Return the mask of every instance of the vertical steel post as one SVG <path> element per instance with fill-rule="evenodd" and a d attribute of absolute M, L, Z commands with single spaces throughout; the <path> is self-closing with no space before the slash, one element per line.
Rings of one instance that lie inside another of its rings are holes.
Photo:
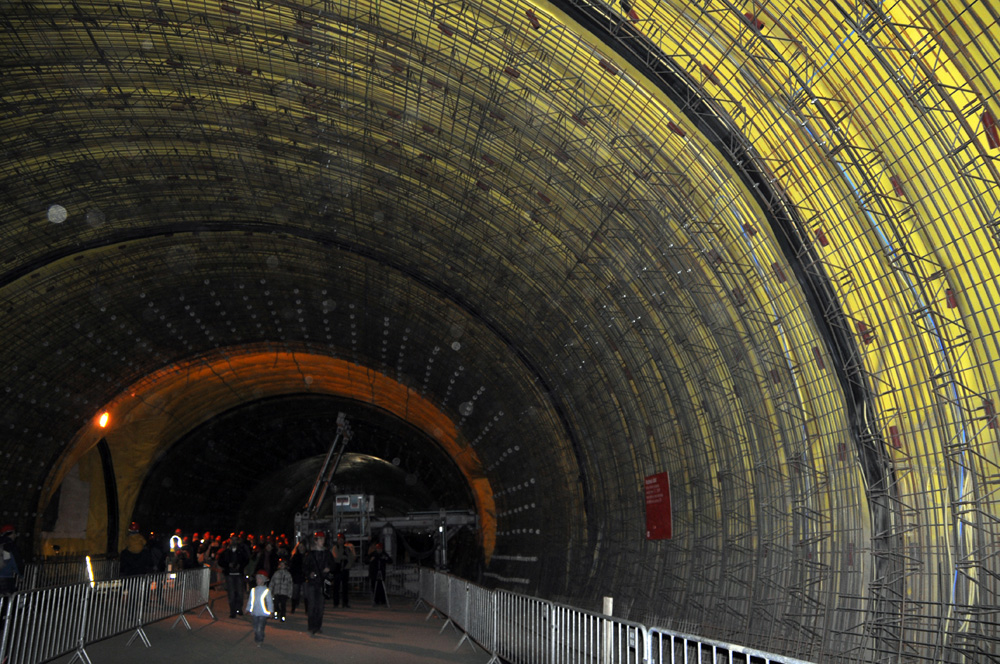
<path fill-rule="evenodd" d="M 470 627 L 469 607 L 470 603 L 470 583 L 466 582 L 461 582 L 464 584 L 465 592 L 463 623 L 461 627 L 463 634 L 455 648 L 456 652 L 459 649 L 463 642 L 468 641 L 474 652 L 477 650 L 475 645 L 472 639 L 469 635 Z"/>
<path fill-rule="evenodd" d="M 546 614 L 549 624 L 548 637 L 550 641 L 549 648 L 549 654 L 548 663 L 553 664 L 557 663 L 556 655 L 556 651 L 559 640 L 558 636 L 559 627 L 557 617 L 557 613 L 553 604 L 546 601 Z"/>
<path fill-rule="evenodd" d="M 78 660 L 88 664 L 92 664 L 90 659 L 85 650 L 86 627 L 87 623 L 89 598 L 94 591 L 93 586 L 84 589 L 83 602 L 80 621 L 78 644 L 75 652 L 68 664 L 73 664 Z"/>
<path fill-rule="evenodd" d="M 187 572 L 182 571 L 177 573 L 181 580 L 181 591 L 178 606 L 179 613 L 177 618 L 172 625 L 171 630 L 175 627 L 177 623 L 182 621 L 189 631 L 192 629 L 185 615 L 185 605 Z"/>
<path fill-rule="evenodd" d="M 608 620 L 602 620 L 604 627 L 601 635 L 603 642 L 601 664 L 611 664 L 613 660 L 613 650 L 614 626 L 612 622 Z M 609 617 L 613 615 L 613 598 L 607 596 L 603 598 L 603 614 Z"/>
<path fill-rule="evenodd" d="M 499 594 L 495 589 L 490 592 L 490 603 L 493 609 L 492 624 L 489 637 L 489 646 L 492 657 L 486 664 L 500 664 L 500 659 L 498 654 L 499 610 Z"/>
<path fill-rule="evenodd" d="M 147 648 L 152 646 L 143 628 L 143 613 L 147 599 L 152 595 L 148 593 L 142 593 L 139 598 L 137 615 L 136 620 L 136 630 L 125 646 L 129 647 L 138 636 Z M 129 580 L 133 581 L 133 586 L 138 592 L 140 582 L 144 585 L 149 583 L 149 576 L 144 576 L 140 577 L 132 577 L 126 580 L 126 584 Z M 162 581 L 163 575 L 159 575 Z M 127 584 L 124 590 L 128 590 Z"/>
<path fill-rule="evenodd" d="M 216 618 L 210 607 L 210 601 L 211 579 L 212 571 L 211 567 L 203 567 L 201 573 L 201 578 L 199 588 L 199 602 L 204 598 L 204 605 L 201 612 L 197 616 L 200 617 L 206 610 L 214 621 Z"/>
<path fill-rule="evenodd" d="M 3 628 L 3 632 L 0 636 L 0 662 L 4 662 L 8 661 L 7 647 L 9 634 L 11 627 L 10 615 L 12 611 L 12 607 L 18 597 L 17 592 L 6 597 L 0 598 L 0 600 L 3 604 L 2 612 Z"/>

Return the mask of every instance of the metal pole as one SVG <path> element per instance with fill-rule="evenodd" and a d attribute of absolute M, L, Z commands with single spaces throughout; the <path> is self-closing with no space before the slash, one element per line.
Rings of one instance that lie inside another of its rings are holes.
<path fill-rule="evenodd" d="M 0 662 L 6 662 L 8 659 L 7 647 L 11 620 L 10 621 L 11 608 L 16 600 L 17 594 L 15 593 L 0 599 L 3 603 L 3 629 L 2 638 L 0 638 Z"/>
<path fill-rule="evenodd" d="M 425 618 L 425 622 L 432 616 L 436 614 L 441 615 L 437 608 L 439 605 L 439 601 L 437 596 L 438 584 L 438 571 L 430 572 L 432 581 L 432 589 L 431 606 L 430 610 Z"/>
<path fill-rule="evenodd" d="M 88 614 L 88 601 L 94 590 L 93 585 L 89 589 L 85 588 L 81 615 L 78 645 L 73 657 L 70 659 L 69 664 L 73 664 L 78 660 L 89 664 L 93 664 L 85 650 L 86 627 Z"/>
<path fill-rule="evenodd" d="M 136 630 L 125 646 L 129 647 L 138 636 L 146 647 L 151 647 L 151 643 L 144 631 L 143 626 L 143 613 L 147 597 L 146 593 L 143 593 L 144 596 L 140 598 L 138 612 L 136 622 Z M 149 576 L 144 576 L 140 577 L 132 577 L 133 584 L 138 591 L 140 582 L 145 586 L 148 582 Z M 156 578 L 154 574 L 151 578 Z"/>
<path fill-rule="evenodd" d="M 550 602 L 546 602 L 545 605 L 548 610 L 546 612 L 549 618 L 549 661 L 553 664 L 557 661 L 556 656 L 556 648 L 559 641 L 559 622 L 556 616 L 556 607 Z"/>
<path fill-rule="evenodd" d="M 210 606 L 210 601 L 211 579 L 212 571 L 211 567 L 206 567 L 202 569 L 202 580 L 199 589 L 199 601 L 203 598 L 205 602 L 201 612 L 198 613 L 199 618 L 206 610 L 212 619 L 217 620 Z"/>
<path fill-rule="evenodd" d="M 452 617 L 453 610 L 451 606 L 451 596 L 452 577 L 448 576 L 447 578 L 447 588 L 446 595 L 448 599 L 448 609 L 446 615 L 445 614 L 446 621 L 439 632 L 440 635 L 450 624 L 454 627 Z"/>
<path fill-rule="evenodd" d="M 421 604 L 427 605 L 426 604 L 423 597 L 424 583 L 424 572 L 423 568 L 418 568 L 418 587 L 417 598 L 413 608 L 414 611 L 418 609 Z"/>
<path fill-rule="evenodd" d="M 614 626 L 611 621 L 604 621 L 604 627 L 603 631 L 602 664 L 611 664 L 613 656 Z M 613 615 L 613 598 L 606 596 L 603 599 L 603 614 L 609 617 Z"/>
<path fill-rule="evenodd" d="M 489 647 L 492 655 L 487 664 L 500 664 L 501 660 L 497 652 L 498 648 L 499 614 L 499 607 L 498 594 L 495 590 L 490 593 L 491 604 L 493 609 L 493 616 Z"/>
<path fill-rule="evenodd" d="M 464 612 L 462 629 L 464 630 L 463 636 L 455 647 L 455 652 L 459 649 L 463 642 L 468 641 L 474 652 L 478 651 L 477 650 L 473 641 L 469 635 L 470 624 L 469 613 L 470 595 L 468 582 L 464 582 L 465 592 Z"/>
<path fill-rule="evenodd" d="M 177 576 L 181 576 L 181 590 L 179 602 L 179 613 L 178 617 L 174 622 L 171 627 L 172 630 L 177 623 L 182 621 L 189 631 L 192 629 L 185 615 L 185 607 L 184 605 L 186 593 L 186 588 L 187 572 L 179 572 Z"/>

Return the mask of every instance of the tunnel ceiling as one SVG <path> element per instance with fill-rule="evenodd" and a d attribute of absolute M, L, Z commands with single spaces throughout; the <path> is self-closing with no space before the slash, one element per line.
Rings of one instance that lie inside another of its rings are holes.
<path fill-rule="evenodd" d="M 838 661 L 970 661 L 996 651 L 997 527 L 997 281 L 998 25 L 991 3 L 933 2 L 566 2 L 81 2 L 7 2 L 2 13 L 2 161 L 0 165 L 0 380 L 3 386 L 4 516 L 31 530 L 66 465 L 66 449 L 88 439 L 94 415 L 172 372 L 212 371 L 215 386 L 188 411 L 163 398 L 148 406 L 173 423 L 166 446 L 238 403 L 291 389 L 222 370 L 225 358 L 256 358 L 258 368 L 304 356 L 332 358 L 397 383 L 444 413 L 455 428 L 467 480 L 487 482 L 497 544 L 483 578 L 499 586 L 583 602 L 614 593 L 633 617 L 792 654 Z M 665 471 L 671 478 L 673 539 L 646 540 L 643 479 Z M 308 372 L 288 371 L 306 393 L 328 383 Z"/>

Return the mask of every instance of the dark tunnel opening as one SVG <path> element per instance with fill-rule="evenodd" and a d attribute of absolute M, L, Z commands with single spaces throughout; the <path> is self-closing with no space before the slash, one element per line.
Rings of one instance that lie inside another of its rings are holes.
<path fill-rule="evenodd" d="M 231 532 L 294 534 L 295 516 L 307 502 L 337 429 L 337 413 L 344 412 L 353 432 L 326 496 L 317 513 L 321 516 L 332 514 L 335 494 L 361 494 L 374 496 L 373 517 L 391 519 L 412 513 L 445 510 L 475 510 L 471 491 L 454 462 L 432 439 L 405 421 L 374 407 L 343 398 L 297 394 L 259 400 L 237 406 L 198 426 L 160 455 L 143 481 L 131 518 L 144 532 L 167 533 L 180 529 L 184 534 L 209 532 L 226 536 Z M 451 566 L 474 569 L 481 554 L 474 537 L 461 535 L 449 549 Z M 430 563 L 425 533 L 399 533 L 401 559 Z"/>

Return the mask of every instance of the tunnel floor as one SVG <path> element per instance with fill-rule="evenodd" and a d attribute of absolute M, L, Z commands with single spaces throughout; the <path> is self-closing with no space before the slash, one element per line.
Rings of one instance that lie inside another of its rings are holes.
<path fill-rule="evenodd" d="M 244 616 L 229 620 L 227 599 L 224 593 L 212 590 L 210 605 L 217 620 L 197 609 L 188 613 L 189 631 L 173 617 L 145 627 L 151 647 L 145 648 L 138 639 L 128 646 L 132 633 L 126 633 L 89 646 L 86 650 L 93 664 L 143 661 L 149 664 L 175 664 L 179 662 L 267 662 L 277 664 L 307 664 L 321 662 L 422 664 L 436 662 L 452 662 L 458 664 L 482 664 L 491 658 L 477 644 L 475 653 L 467 641 L 455 650 L 462 636 L 449 625 L 443 629 L 444 621 L 436 616 L 426 619 L 428 611 L 423 605 L 416 609 L 412 598 L 390 597 L 390 607 L 372 607 L 359 598 L 350 609 L 334 608 L 328 601 L 321 635 L 312 638 L 307 630 L 306 616 L 301 607 L 282 624 L 270 620 L 266 629 L 264 645 L 260 648 L 255 647 L 250 619 Z M 69 663 L 72 654 L 53 661 L 59 664 Z"/>

